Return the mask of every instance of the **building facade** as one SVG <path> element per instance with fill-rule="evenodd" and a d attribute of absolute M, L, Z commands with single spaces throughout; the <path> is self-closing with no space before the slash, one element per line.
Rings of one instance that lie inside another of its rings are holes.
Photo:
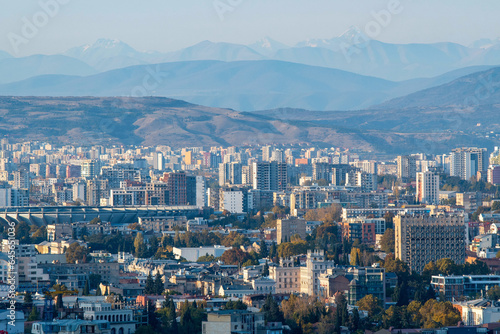
<path fill-rule="evenodd" d="M 438 215 L 399 215 L 394 218 L 395 234 L 395 256 L 408 264 L 412 271 L 421 273 L 427 263 L 444 258 L 450 258 L 458 264 L 463 264 L 465 260 L 466 244 L 466 226 L 464 222 L 464 216 L 461 214 L 450 214 L 448 215 L 440 214 Z"/>

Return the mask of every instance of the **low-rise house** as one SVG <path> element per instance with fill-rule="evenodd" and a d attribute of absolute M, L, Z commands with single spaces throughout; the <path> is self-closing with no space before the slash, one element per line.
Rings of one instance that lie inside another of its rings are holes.
<path fill-rule="evenodd" d="M 241 298 L 247 295 L 251 295 L 256 293 L 256 291 L 249 285 L 222 285 L 219 290 L 219 294 L 220 296 L 229 297 L 236 297 Z"/>

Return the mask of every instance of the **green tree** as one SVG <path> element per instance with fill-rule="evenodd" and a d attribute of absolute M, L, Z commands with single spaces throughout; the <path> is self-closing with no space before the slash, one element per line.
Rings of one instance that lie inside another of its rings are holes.
<path fill-rule="evenodd" d="M 354 266 L 360 266 L 360 249 L 358 248 L 353 247 L 351 250 L 350 260 L 350 264 Z"/>
<path fill-rule="evenodd" d="M 25 296 L 24 297 L 24 306 L 28 309 L 32 307 L 33 305 L 33 301 L 32 296 L 30 292 L 26 292 Z"/>
<path fill-rule="evenodd" d="M 356 304 L 359 308 L 361 310 L 367 311 L 369 316 L 372 317 L 382 312 L 381 301 L 376 297 L 372 295 L 367 295 L 357 302 Z"/>
<path fill-rule="evenodd" d="M 437 328 L 456 325 L 461 319 L 461 316 L 458 310 L 454 308 L 450 302 L 443 301 L 439 302 L 434 299 L 431 299 L 424 304 L 420 309 L 420 313 L 423 319 L 424 323 L 424 328 Z"/>
<path fill-rule="evenodd" d="M 207 254 L 198 258 L 197 262 L 213 262 L 215 261 L 215 257 L 213 255 L 209 255 Z"/>
<path fill-rule="evenodd" d="M 41 226 L 43 227 L 38 228 L 33 234 L 31 238 L 31 242 L 35 244 L 37 244 L 47 240 L 47 231 L 46 226 Z"/>
<path fill-rule="evenodd" d="M 240 300 L 234 301 L 231 300 L 227 302 L 224 307 L 225 310 L 245 310 L 247 309 L 247 305 L 245 304 Z"/>
<path fill-rule="evenodd" d="M 84 288 L 82 293 L 85 297 L 86 296 L 90 295 L 89 289 L 90 291 L 89 284 L 89 280 L 87 279 L 86 278 Z"/>
<path fill-rule="evenodd" d="M 497 285 L 493 287 L 489 289 L 488 289 L 487 293 L 487 297 L 491 300 L 492 300 L 496 301 L 500 299 L 500 286 Z M 496 201 L 495 203 L 497 203 Z"/>
<path fill-rule="evenodd" d="M 76 242 L 75 242 L 70 245 L 66 251 L 66 261 L 69 263 L 76 263 L 77 261 L 80 263 L 87 263 L 90 257 L 89 254 L 88 249 L 84 246 Z"/>
<path fill-rule="evenodd" d="M 135 330 L 135 334 L 156 334 L 158 333 L 152 326 L 148 325 L 147 326 L 143 325 L 142 325 Z"/>
<path fill-rule="evenodd" d="M 147 277 L 145 285 L 144 294 L 155 294 L 155 286 L 153 278 L 151 274 L 151 272 L 150 271 Z"/>
<path fill-rule="evenodd" d="M 270 248 L 269 253 L 269 257 L 274 260 L 272 261 L 275 262 L 277 255 L 277 247 L 275 242 L 273 242 Z"/>
<path fill-rule="evenodd" d="M 163 281 L 161 276 L 159 272 L 157 272 L 155 279 L 154 285 L 155 287 L 155 291 L 157 295 L 161 295 L 164 291 L 165 290 Z"/>
<path fill-rule="evenodd" d="M 146 256 L 147 250 L 142 233 L 137 233 L 137 234 L 134 240 L 135 257 L 137 258 L 141 258 Z"/>
<path fill-rule="evenodd" d="M 359 312 L 357 308 L 354 308 L 350 317 L 349 328 L 351 332 L 355 332 L 359 329 L 361 329 L 360 326 L 360 317 Z"/>
<path fill-rule="evenodd" d="M 269 254 L 268 248 L 266 243 L 264 239 L 262 239 L 260 243 L 260 247 L 259 256 L 261 258 L 266 258 Z"/>
<path fill-rule="evenodd" d="M 387 253 L 394 253 L 395 247 L 395 234 L 394 230 L 389 228 L 384 233 L 384 234 L 381 239 L 380 244 L 382 251 L 386 252 Z"/>
<path fill-rule="evenodd" d="M 393 297 L 393 301 L 395 301 L 397 306 L 399 307 L 401 306 L 408 305 L 409 301 L 408 290 L 408 285 L 406 281 L 403 281 L 399 284 L 398 284 L 394 291 Z"/>
<path fill-rule="evenodd" d="M 15 229 L 16 237 L 19 241 L 20 244 L 27 244 L 31 243 L 30 232 L 31 228 L 30 227 L 25 221 L 22 221 L 17 224 L 16 223 Z"/>
<path fill-rule="evenodd" d="M 266 299 L 261 311 L 265 313 L 265 317 L 266 323 L 271 322 L 284 322 L 284 317 L 282 312 L 280 309 L 278 304 L 270 293 L 266 298 Z"/>
<path fill-rule="evenodd" d="M 97 274 L 90 274 L 88 277 L 89 284 L 89 288 L 92 289 L 96 289 L 99 285 L 101 283 L 102 279 L 101 275 Z"/>
<path fill-rule="evenodd" d="M 264 266 L 262 276 L 267 277 L 269 276 L 269 266 L 267 260 Z"/>
<path fill-rule="evenodd" d="M 157 311 L 161 324 L 164 333 L 168 333 L 177 334 L 178 332 L 178 325 L 176 319 L 177 318 L 175 304 L 171 298 L 167 298 L 167 300 L 163 303 L 163 307 Z"/>
<path fill-rule="evenodd" d="M 31 313 L 29 315 L 27 320 L 30 321 L 34 321 L 39 320 L 40 315 L 36 307 L 32 307 Z"/>

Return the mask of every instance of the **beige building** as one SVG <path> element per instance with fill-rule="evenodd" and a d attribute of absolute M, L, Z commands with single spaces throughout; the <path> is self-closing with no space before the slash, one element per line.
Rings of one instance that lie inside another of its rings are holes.
<path fill-rule="evenodd" d="M 269 277 L 276 282 L 275 290 L 277 294 L 302 293 L 310 295 L 317 295 L 320 289 L 320 276 L 327 273 L 329 269 L 336 267 L 333 261 L 327 261 L 323 250 L 308 250 L 305 266 L 298 265 L 295 258 L 280 259 L 280 266 L 270 266 L 269 271 Z"/>
<path fill-rule="evenodd" d="M 48 225 L 47 226 L 47 240 L 50 242 L 54 241 L 61 238 L 72 238 L 73 236 L 73 230 L 71 225 L 67 224 L 50 224 Z"/>
<path fill-rule="evenodd" d="M 303 219 L 296 218 L 292 218 L 285 219 L 277 219 L 277 243 L 280 244 L 284 242 L 290 242 L 291 237 L 297 234 L 303 239 L 307 238 L 306 237 L 306 221 Z"/>
<path fill-rule="evenodd" d="M 269 266 L 269 277 L 276 282 L 275 289 L 276 293 L 279 294 L 300 293 L 300 266 L 296 262 L 296 258 L 281 258 L 279 266 L 273 265 Z"/>
<path fill-rule="evenodd" d="M 464 263 L 466 247 L 466 225 L 464 222 L 464 216 L 460 214 L 440 214 L 436 215 L 399 215 L 394 218 L 395 234 L 395 256 L 409 265 L 412 271 L 421 273 L 427 263 L 444 258 L 450 258 L 458 264 Z"/>
<path fill-rule="evenodd" d="M 335 267 L 334 261 L 327 261 L 325 257 L 324 250 L 308 250 L 307 255 L 306 266 L 300 267 L 300 293 L 311 295 L 318 295 L 320 288 L 320 275 L 327 273 L 328 269 L 331 269 Z"/>

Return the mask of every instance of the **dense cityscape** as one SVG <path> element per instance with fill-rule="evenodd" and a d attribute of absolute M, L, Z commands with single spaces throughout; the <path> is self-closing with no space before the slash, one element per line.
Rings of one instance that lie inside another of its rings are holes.
<path fill-rule="evenodd" d="M 303 146 L 201 147 L 184 148 L 129 146 L 61 146 L 36 141 L 17 143 L 1 139 L 0 194 L 2 243 L 0 285 L 4 309 L 0 329 L 5 328 L 14 317 L 16 332 L 51 333 L 83 331 L 99 333 L 215 333 L 227 331 L 257 333 L 343 333 L 392 329 L 407 333 L 407 329 L 471 326 L 479 333 L 500 320 L 500 311 L 496 301 L 500 296 L 500 266 L 498 238 L 500 215 L 500 150 L 489 153 L 484 148 L 462 147 L 441 155 L 418 153 L 385 160 L 368 160 L 346 149 Z"/>

